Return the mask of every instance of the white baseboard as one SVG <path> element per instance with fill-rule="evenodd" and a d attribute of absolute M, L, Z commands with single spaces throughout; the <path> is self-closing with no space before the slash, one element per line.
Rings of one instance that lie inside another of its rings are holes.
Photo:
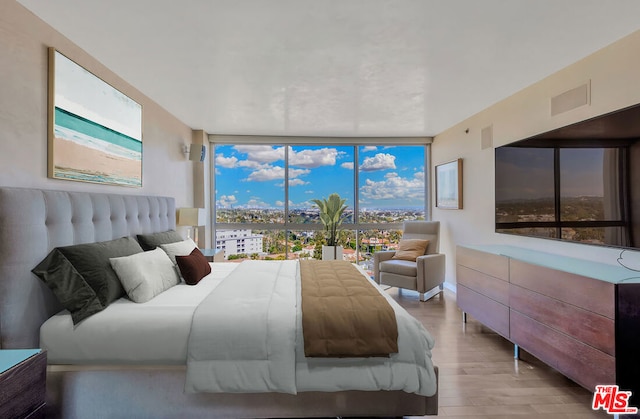
<path fill-rule="evenodd" d="M 453 292 L 453 293 L 457 293 L 457 288 L 456 284 L 453 284 L 445 281 L 444 284 L 444 288 L 445 288 Z"/>

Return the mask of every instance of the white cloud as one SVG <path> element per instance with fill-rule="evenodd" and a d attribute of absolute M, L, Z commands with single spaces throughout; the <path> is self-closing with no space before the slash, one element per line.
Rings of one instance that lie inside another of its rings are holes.
<path fill-rule="evenodd" d="M 395 156 L 390 154 L 382 153 L 378 153 L 373 157 L 369 157 L 365 158 L 360 168 L 361 171 L 375 171 L 391 169 L 395 169 Z"/>
<path fill-rule="evenodd" d="M 341 164 L 341 167 L 348 170 L 353 170 L 354 168 L 354 163 L 352 162 L 346 162 Z"/>
<path fill-rule="evenodd" d="M 220 207 L 227 208 L 237 203 L 237 198 L 233 195 L 222 195 L 218 201 L 218 204 Z"/>
<path fill-rule="evenodd" d="M 241 160 L 238 164 L 239 167 L 244 167 L 252 169 L 258 169 L 264 167 L 269 167 L 270 165 L 269 164 L 261 163 L 256 161 L 248 160 Z"/>
<path fill-rule="evenodd" d="M 362 148 L 362 152 L 368 152 L 377 151 L 377 146 L 365 146 Z"/>
<path fill-rule="evenodd" d="M 234 168 L 238 161 L 239 160 L 235 157 L 226 157 L 221 154 L 217 154 L 216 157 L 215 161 L 216 167 L 233 168 Z"/>
<path fill-rule="evenodd" d="M 303 193 L 307 194 L 315 194 L 315 191 L 311 190 L 308 190 Z"/>
<path fill-rule="evenodd" d="M 284 179 L 284 168 L 279 166 L 268 166 L 259 169 L 249 174 L 246 180 L 249 181 L 268 181 L 275 180 Z"/>
<path fill-rule="evenodd" d="M 267 181 L 284 179 L 285 169 L 279 166 L 264 166 L 251 173 L 246 179 L 248 181 Z M 306 169 L 293 169 L 289 168 L 289 179 L 291 180 L 303 175 L 310 173 L 310 170 Z"/>
<path fill-rule="evenodd" d="M 284 201 L 278 200 L 275 202 L 275 206 L 278 207 L 284 207 Z M 293 203 L 290 199 L 288 202 L 290 207 L 294 204 Z"/>
<path fill-rule="evenodd" d="M 360 189 L 360 196 L 364 199 L 360 202 L 366 201 L 385 200 L 424 200 L 424 179 L 415 176 L 411 178 L 404 178 L 397 175 L 397 173 L 390 173 L 385 176 L 385 180 L 377 181 L 367 179 L 365 183 Z"/>
<path fill-rule="evenodd" d="M 298 177 L 301 176 L 309 174 L 311 171 L 307 169 L 295 169 L 289 168 L 289 179 L 293 179 Z"/>
<path fill-rule="evenodd" d="M 267 145 L 237 145 L 233 148 L 239 152 L 247 155 L 247 160 L 262 163 L 270 163 L 284 159 L 284 147 L 275 147 Z"/>
<path fill-rule="evenodd" d="M 252 208 L 266 208 L 270 205 L 261 200 L 256 198 L 253 198 L 249 200 L 245 206 L 245 207 Z"/>
<path fill-rule="evenodd" d="M 336 163 L 336 159 L 339 153 L 335 148 L 323 148 L 321 149 L 307 149 L 297 152 L 291 150 L 289 154 L 289 164 L 292 166 L 308 168 L 314 168 L 322 166 L 334 166 Z"/>
<path fill-rule="evenodd" d="M 305 201 L 298 203 L 294 203 L 291 201 L 289 201 L 289 206 L 290 208 L 303 209 L 307 209 L 312 207 L 313 203 L 310 201 Z"/>
<path fill-rule="evenodd" d="M 292 186 L 298 186 L 308 184 L 309 182 L 304 181 L 301 179 L 290 179 L 289 181 L 289 185 Z"/>

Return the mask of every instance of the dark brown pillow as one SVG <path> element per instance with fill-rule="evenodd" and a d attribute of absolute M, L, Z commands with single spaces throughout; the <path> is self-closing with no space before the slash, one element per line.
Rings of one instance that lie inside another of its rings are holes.
<path fill-rule="evenodd" d="M 424 255 L 429 244 L 429 240 L 415 239 L 401 239 L 399 243 L 395 254 L 391 259 L 395 259 L 411 261 L 416 261 L 417 257 Z"/>
<path fill-rule="evenodd" d="M 198 248 L 194 248 L 190 254 L 186 256 L 176 256 L 176 261 L 183 278 L 184 278 L 186 284 L 191 285 L 196 285 L 199 281 L 210 273 L 211 273 L 211 266 L 206 258 Z"/>

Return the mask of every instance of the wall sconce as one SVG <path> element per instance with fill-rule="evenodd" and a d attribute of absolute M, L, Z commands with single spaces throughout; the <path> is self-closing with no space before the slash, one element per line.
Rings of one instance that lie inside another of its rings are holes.
<path fill-rule="evenodd" d="M 182 150 L 185 155 L 190 161 L 195 161 L 204 162 L 206 154 L 206 149 L 205 145 L 192 143 L 191 145 L 183 145 Z"/>
<path fill-rule="evenodd" d="M 206 210 L 202 208 L 179 208 L 177 211 L 177 215 L 176 224 L 180 226 L 188 226 L 187 235 L 188 238 L 191 238 L 191 230 L 195 231 L 193 240 L 199 245 L 198 240 L 198 227 L 206 225 Z"/>

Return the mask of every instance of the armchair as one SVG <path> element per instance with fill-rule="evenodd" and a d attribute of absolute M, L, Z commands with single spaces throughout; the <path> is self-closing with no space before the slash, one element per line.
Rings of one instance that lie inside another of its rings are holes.
<path fill-rule="evenodd" d="M 374 253 L 374 279 L 377 283 L 401 288 L 414 290 L 420 292 L 420 301 L 426 301 L 425 294 L 437 287 L 440 289 L 429 295 L 430 298 L 442 291 L 445 278 L 445 255 L 439 253 L 439 233 L 440 225 L 439 221 L 404 221 L 402 239 L 417 239 L 430 240 L 424 255 L 417 258 L 415 262 L 406 260 L 392 259 L 396 251 L 383 251 Z"/>

